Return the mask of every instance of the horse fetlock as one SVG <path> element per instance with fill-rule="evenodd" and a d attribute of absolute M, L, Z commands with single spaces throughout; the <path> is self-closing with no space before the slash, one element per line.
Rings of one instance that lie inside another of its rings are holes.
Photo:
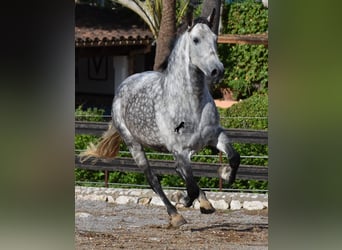
<path fill-rule="evenodd" d="M 201 200 L 200 203 L 200 212 L 204 214 L 210 214 L 215 212 L 216 211 L 215 209 L 209 201 L 205 200 Z"/>
<path fill-rule="evenodd" d="M 230 187 L 234 182 L 236 178 L 237 173 L 240 163 L 240 156 L 236 151 L 235 153 L 232 158 L 231 158 L 229 162 L 231 167 L 231 171 L 228 180 L 228 187 Z"/>
<path fill-rule="evenodd" d="M 178 214 L 171 215 L 170 218 L 170 224 L 171 226 L 176 228 L 181 226 L 187 223 L 187 222 L 183 217 L 183 216 L 177 213 Z"/>
<path fill-rule="evenodd" d="M 194 199 L 190 199 L 187 195 L 186 197 L 183 197 L 180 201 L 184 206 L 185 207 L 191 207 L 193 203 Z"/>
<path fill-rule="evenodd" d="M 233 158 L 232 156 L 229 160 L 229 165 L 233 168 L 238 168 L 238 167 L 240 164 L 240 153 L 239 155 L 236 151 L 233 156 Z"/>

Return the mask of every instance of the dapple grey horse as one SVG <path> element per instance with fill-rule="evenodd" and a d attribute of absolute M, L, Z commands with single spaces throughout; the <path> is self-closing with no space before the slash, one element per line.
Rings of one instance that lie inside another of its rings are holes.
<path fill-rule="evenodd" d="M 229 185 L 233 183 L 240 163 L 240 156 L 233 148 L 225 131 L 219 124 L 219 115 L 209 90 L 208 86 L 222 79 L 224 68 L 217 55 L 217 37 L 211 30 L 209 21 L 205 18 L 199 18 L 179 36 L 169 57 L 166 69 L 161 72 L 151 71 L 134 74 L 125 79 L 119 87 L 112 104 L 112 120 L 108 130 L 104 134 L 96 146 L 91 144 L 85 152 L 81 154 L 81 160 L 83 161 L 91 157 L 100 158 L 112 158 L 117 155 L 121 138 L 128 147 L 138 167 L 143 170 L 152 189 L 158 194 L 165 205 L 170 218 L 171 225 L 177 227 L 187 222 L 177 211 L 176 207 L 171 203 L 163 191 L 158 179 L 151 169 L 143 148 L 148 147 L 160 151 L 167 151 L 173 154 L 175 161 L 175 169 L 186 182 L 187 193 L 182 201 L 185 207 L 191 206 L 196 198 L 200 203 L 200 212 L 205 213 L 211 213 L 215 210 L 206 197 L 205 192 L 200 189 L 193 176 L 191 165 L 191 156 L 206 146 L 213 146 L 228 155 L 230 168 L 225 167 L 221 176 L 227 178 Z"/>

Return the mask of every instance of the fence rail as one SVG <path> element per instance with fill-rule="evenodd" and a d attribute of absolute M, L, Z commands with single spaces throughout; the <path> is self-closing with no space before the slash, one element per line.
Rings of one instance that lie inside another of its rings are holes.
<path fill-rule="evenodd" d="M 245 35 L 231 34 L 224 34 L 219 36 L 218 39 L 218 43 L 225 44 L 248 44 L 261 45 L 268 46 L 268 34 L 266 33 L 264 34 L 249 34 Z"/>
<path fill-rule="evenodd" d="M 89 160 L 82 163 L 79 160 L 77 156 L 75 156 L 75 168 L 93 170 L 105 171 L 105 181 L 107 187 L 108 183 L 108 171 L 143 172 L 136 165 L 132 158 L 119 157 L 107 162 L 99 161 L 94 164 Z M 248 143 L 267 144 L 268 136 L 267 131 L 259 130 L 231 129 L 227 129 L 226 131 L 232 142 Z M 237 174 L 237 179 L 260 180 L 268 180 L 268 167 L 263 166 L 245 165 L 241 165 Z M 95 122 L 75 121 L 75 134 L 87 134 L 100 136 L 108 127 L 108 122 Z M 194 176 L 205 177 L 219 177 L 217 171 L 219 167 L 223 165 L 223 163 L 210 163 L 192 162 L 192 167 Z M 149 159 L 149 162 L 153 170 L 158 174 L 176 174 L 174 163 L 173 161 Z"/>
<path fill-rule="evenodd" d="M 114 159 L 109 162 L 105 162 L 99 161 L 94 164 L 89 160 L 82 163 L 79 160 L 77 156 L 75 156 L 75 167 L 77 168 L 90 170 L 113 171 L 138 172 L 143 172 L 135 163 L 133 159 L 129 158 L 119 157 Z M 259 166 L 247 165 L 241 165 L 237 174 L 237 178 L 240 179 L 268 180 L 268 168 Z M 209 163 L 193 162 L 191 164 L 194 176 L 203 177 L 218 177 L 217 169 L 223 164 L 215 163 Z M 173 174 L 178 175 L 175 170 L 174 161 L 160 160 L 150 159 L 149 162 L 151 167 L 156 174 Z"/>
<path fill-rule="evenodd" d="M 246 143 L 267 144 L 268 142 L 268 132 L 265 130 L 258 130 L 236 129 L 226 129 L 227 134 L 232 142 Z M 75 121 L 75 134 L 87 134 L 100 136 L 106 131 L 108 127 L 108 123 L 104 122 L 91 122 L 79 121 Z"/>

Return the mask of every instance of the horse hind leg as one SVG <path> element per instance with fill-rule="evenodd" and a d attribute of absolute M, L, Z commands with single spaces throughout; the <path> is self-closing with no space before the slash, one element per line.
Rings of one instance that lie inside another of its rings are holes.
<path fill-rule="evenodd" d="M 160 197 L 167 209 L 167 211 L 170 217 L 170 225 L 173 227 L 179 227 L 182 225 L 187 223 L 187 222 L 183 217 L 183 216 L 178 213 L 176 207 L 171 204 L 171 203 L 165 194 L 156 175 L 155 175 L 150 167 L 142 147 L 141 145 L 137 143 L 133 143 L 132 145 L 128 146 L 135 161 L 138 166 L 139 167 L 143 170 L 149 184 L 154 192 Z"/>
<path fill-rule="evenodd" d="M 175 207 L 171 203 L 168 199 L 163 190 L 157 177 L 153 172 L 149 166 L 148 167 L 144 167 L 144 172 L 147 179 L 153 191 L 161 198 L 167 209 L 167 211 L 170 217 L 170 223 L 172 227 L 178 227 L 182 225 L 187 223 L 187 222 L 183 217 L 183 216 L 178 213 Z"/>

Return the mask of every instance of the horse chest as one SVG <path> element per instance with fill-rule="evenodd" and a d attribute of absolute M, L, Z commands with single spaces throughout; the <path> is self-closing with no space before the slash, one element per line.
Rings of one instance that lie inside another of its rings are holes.
<path fill-rule="evenodd" d="M 184 102 L 180 105 L 176 107 L 172 107 L 172 105 L 168 107 L 170 112 L 163 112 L 164 115 L 159 117 L 158 121 L 158 125 L 163 136 L 165 144 L 168 144 L 169 150 L 172 151 L 181 151 L 186 148 L 197 150 L 205 145 L 215 132 L 215 127 L 217 127 L 218 121 L 218 115 L 214 103 L 209 101 L 196 108 L 188 103 Z"/>

